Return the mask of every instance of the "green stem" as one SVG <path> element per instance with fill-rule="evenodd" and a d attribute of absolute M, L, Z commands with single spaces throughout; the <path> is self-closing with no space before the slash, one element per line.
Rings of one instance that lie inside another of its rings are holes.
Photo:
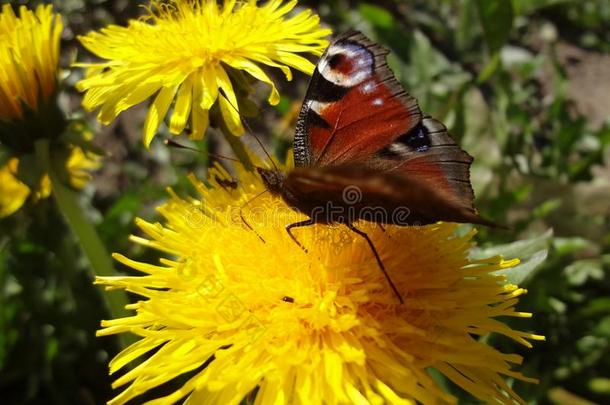
<path fill-rule="evenodd" d="M 116 276 L 110 256 L 92 224 L 86 218 L 78 201 L 79 194 L 70 188 L 65 186 L 55 170 L 53 162 L 50 157 L 49 140 L 43 139 L 36 142 L 35 147 L 38 160 L 50 178 L 53 194 L 60 210 L 66 219 L 69 226 L 76 237 L 96 276 Z M 119 318 L 130 315 L 125 307 L 129 302 L 124 290 L 113 290 L 103 294 L 112 317 Z M 120 340 L 123 347 L 129 342 L 122 334 Z"/>
<path fill-rule="evenodd" d="M 227 131 L 227 132 L 223 131 L 225 138 L 228 142 L 230 146 L 237 158 L 241 161 L 247 171 L 254 171 L 254 165 L 245 147 L 242 142 L 238 137 L 231 134 Z"/>

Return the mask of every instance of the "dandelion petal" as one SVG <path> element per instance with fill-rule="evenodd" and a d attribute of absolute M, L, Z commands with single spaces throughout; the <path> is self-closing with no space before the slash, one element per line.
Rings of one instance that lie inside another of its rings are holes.
<path fill-rule="evenodd" d="M 157 95 L 147 114 L 144 125 L 144 144 L 148 148 L 159 126 L 161 121 L 165 117 L 176 92 L 176 87 L 163 87 Z"/>

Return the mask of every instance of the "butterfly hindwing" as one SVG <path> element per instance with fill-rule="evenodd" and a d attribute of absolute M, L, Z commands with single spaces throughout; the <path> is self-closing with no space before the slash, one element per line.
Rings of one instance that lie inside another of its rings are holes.
<path fill-rule="evenodd" d="M 357 32 L 349 32 L 334 40 L 320 60 L 312 77 L 297 123 L 294 145 L 295 164 L 299 166 L 308 165 L 333 165 L 349 162 L 363 161 L 413 128 L 421 119 L 421 113 L 415 99 L 407 94 L 394 77 L 385 60 L 388 51 Z"/>
<path fill-rule="evenodd" d="M 470 181 L 470 167 L 473 159 L 468 153 L 461 149 L 449 134 L 445 126 L 438 121 L 430 117 L 425 117 L 414 129 L 377 152 L 375 159 L 375 165 L 378 169 L 399 174 L 406 177 L 414 177 L 427 182 L 444 191 L 448 197 L 466 208 L 474 209 L 474 194 Z"/>
<path fill-rule="evenodd" d="M 418 176 L 405 176 L 395 172 L 385 172 L 373 169 L 361 164 L 349 165 L 299 167 L 289 173 L 285 181 L 286 190 L 291 197 L 290 204 L 314 218 L 316 222 L 350 222 L 360 219 L 381 223 L 399 225 L 423 225 L 441 221 L 478 223 L 492 225 L 490 222 L 478 216 L 471 204 L 464 204 L 464 200 L 455 197 L 445 188 L 440 188 L 433 182 Z M 329 205 L 333 207 L 345 207 L 338 210 L 319 210 Z M 349 196 L 344 193 L 348 189 L 356 194 Z"/>

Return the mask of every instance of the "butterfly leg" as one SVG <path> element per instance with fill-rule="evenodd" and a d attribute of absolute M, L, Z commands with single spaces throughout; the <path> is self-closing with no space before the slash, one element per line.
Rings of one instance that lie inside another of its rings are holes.
<path fill-rule="evenodd" d="M 374 255 L 376 259 L 377 263 L 396 296 L 397 296 L 402 305 L 404 301 L 396 286 L 395 286 L 386 270 L 384 265 L 372 241 L 366 233 L 358 229 L 351 223 L 346 223 L 346 226 L 351 230 L 357 234 L 361 236 L 366 240 Z"/>
<path fill-rule="evenodd" d="M 286 226 L 286 230 L 289 235 L 294 242 L 306 253 L 309 251 L 295 238 L 295 237 L 292 232 L 292 229 L 301 227 L 310 226 L 315 224 L 314 220 L 310 218 L 311 219 L 290 224 Z"/>

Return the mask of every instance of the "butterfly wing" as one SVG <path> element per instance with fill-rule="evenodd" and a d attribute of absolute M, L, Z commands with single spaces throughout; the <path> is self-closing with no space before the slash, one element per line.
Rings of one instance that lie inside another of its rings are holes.
<path fill-rule="evenodd" d="M 478 216 L 470 201 L 459 198 L 447 189 L 437 187 L 423 177 L 415 176 L 405 176 L 397 172 L 383 172 L 358 163 L 348 165 L 299 167 L 289 173 L 285 180 L 286 194 L 290 196 L 290 204 L 307 214 L 317 222 L 335 222 L 350 223 L 359 219 L 382 223 L 401 225 L 424 225 L 440 221 L 476 223 L 494 226 L 494 224 Z"/>
<path fill-rule="evenodd" d="M 313 74 L 305 100 L 297 121 L 294 145 L 294 157 L 296 166 L 313 165 L 336 165 L 348 162 L 363 161 L 416 126 L 421 119 L 421 113 L 416 100 L 407 94 L 397 81 L 387 65 L 385 57 L 389 52 L 360 33 L 352 31 L 337 38 L 323 54 Z"/>
<path fill-rule="evenodd" d="M 412 205 L 417 196 L 427 196 L 432 199 L 442 196 L 447 203 L 443 208 L 439 202 L 435 209 L 443 209 L 453 212 L 454 219 L 478 218 L 473 204 L 474 196 L 470 181 L 470 166 L 473 159 L 455 143 L 443 124 L 432 118 L 423 116 L 414 98 L 408 95 L 397 81 L 387 65 L 385 58 L 388 52 L 358 32 L 349 32 L 334 40 L 320 60 L 313 75 L 297 124 L 294 146 L 295 165 L 309 167 L 341 166 L 358 164 L 383 173 L 377 181 L 379 185 L 391 173 L 392 178 L 403 177 L 402 187 L 411 186 L 414 193 L 396 192 L 406 205 Z M 351 177 L 343 174 L 338 183 Z"/>
<path fill-rule="evenodd" d="M 429 183 L 434 189 L 441 190 L 454 201 L 474 212 L 474 193 L 470 180 L 470 168 L 473 158 L 466 152 L 459 147 L 449 134 L 445 126 L 434 118 L 425 117 L 416 127 L 376 153 L 370 159 L 369 164 L 382 171 L 394 173 L 403 177 L 416 178 L 421 182 Z"/>

